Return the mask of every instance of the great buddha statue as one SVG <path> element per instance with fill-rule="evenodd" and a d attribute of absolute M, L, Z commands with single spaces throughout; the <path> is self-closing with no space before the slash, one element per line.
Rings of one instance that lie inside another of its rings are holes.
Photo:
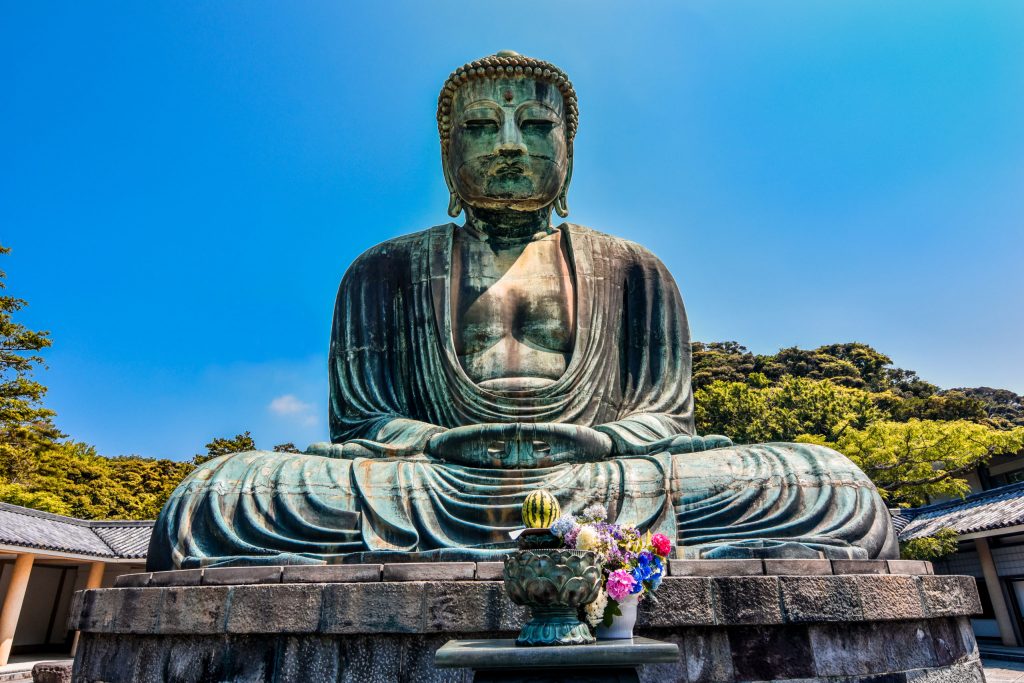
<path fill-rule="evenodd" d="M 694 434 L 689 327 L 679 292 L 670 273 L 654 255 L 635 243 L 568 222 L 552 224 L 552 212 L 565 218 L 578 116 L 576 93 L 564 73 L 552 64 L 508 51 L 460 67 L 441 90 L 437 114 L 443 173 L 451 193 L 448 214 L 466 218 L 388 241 L 366 251 L 347 269 L 338 294 L 330 343 L 330 443 L 313 444 L 304 454 L 253 451 L 221 456 L 198 467 L 172 494 L 156 523 L 148 557 L 149 570 L 221 565 L 379 561 L 396 552 L 431 559 L 486 559 L 507 554 L 526 494 L 546 488 L 569 513 L 600 502 L 613 520 L 674 537 L 682 556 L 697 558 L 785 557 L 892 558 L 898 551 L 890 516 L 875 487 L 851 461 L 831 449 L 809 444 L 734 445 L 725 437 Z"/>

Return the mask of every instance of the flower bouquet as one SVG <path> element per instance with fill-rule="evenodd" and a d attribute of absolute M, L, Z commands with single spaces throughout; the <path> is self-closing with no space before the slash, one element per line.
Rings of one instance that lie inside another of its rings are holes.
<path fill-rule="evenodd" d="M 604 560 L 602 586 L 597 599 L 583 607 L 587 623 L 596 629 L 598 638 L 631 638 L 638 602 L 658 589 L 666 570 L 666 561 L 672 549 L 671 540 L 663 534 L 643 534 L 634 526 L 614 524 L 607 522 L 607 510 L 601 505 L 592 505 L 576 516 L 563 514 L 550 527 L 551 534 L 561 539 L 564 547 L 575 550 L 591 550 L 597 552 Z"/>

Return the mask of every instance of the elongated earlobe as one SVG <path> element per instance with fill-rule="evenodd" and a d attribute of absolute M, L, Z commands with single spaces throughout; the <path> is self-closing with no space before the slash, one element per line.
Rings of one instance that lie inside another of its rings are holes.
<path fill-rule="evenodd" d="M 564 218 L 568 216 L 569 212 L 568 206 L 567 204 L 566 189 L 563 190 L 556 199 L 553 206 L 555 211 L 558 216 Z"/>
<path fill-rule="evenodd" d="M 448 207 L 448 214 L 452 217 L 458 217 L 461 213 L 463 209 L 462 201 L 456 193 L 453 190 L 450 194 L 450 201 Z"/>

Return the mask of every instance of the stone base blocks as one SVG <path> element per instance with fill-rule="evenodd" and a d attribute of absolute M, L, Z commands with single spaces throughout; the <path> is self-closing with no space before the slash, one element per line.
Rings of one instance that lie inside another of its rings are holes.
<path fill-rule="evenodd" d="M 474 567 L 472 563 L 435 563 L 428 571 L 345 565 L 350 574 L 331 574 L 334 568 L 312 567 L 287 578 L 289 568 L 260 568 L 252 583 L 233 583 L 247 578 L 243 571 L 194 570 L 180 576 L 141 575 L 123 580 L 132 586 L 78 592 L 70 626 L 82 631 L 73 679 L 76 683 L 166 681 L 470 681 L 471 671 L 434 669 L 434 651 L 452 638 L 493 638 L 514 636 L 527 614 L 508 600 L 493 567 Z M 930 575 L 928 567 L 917 567 L 918 573 L 881 573 L 878 564 L 854 573 L 769 573 L 747 564 L 733 572 L 719 561 L 700 567 L 688 562 L 664 580 L 655 601 L 642 602 L 636 634 L 677 643 L 683 655 L 678 663 L 641 667 L 641 681 L 704 683 L 771 681 L 850 683 L 969 683 L 984 681 L 968 616 L 981 612 L 975 583 L 972 577 Z"/>

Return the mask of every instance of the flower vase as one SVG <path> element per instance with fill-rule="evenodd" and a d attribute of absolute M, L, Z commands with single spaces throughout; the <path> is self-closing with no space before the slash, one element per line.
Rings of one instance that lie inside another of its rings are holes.
<path fill-rule="evenodd" d="M 603 640 L 610 639 L 631 639 L 633 635 L 633 630 L 637 617 L 637 611 L 640 593 L 625 596 L 621 601 L 617 601 L 621 615 L 613 616 L 611 625 L 607 627 L 600 625 L 596 628 L 596 637 Z"/>

